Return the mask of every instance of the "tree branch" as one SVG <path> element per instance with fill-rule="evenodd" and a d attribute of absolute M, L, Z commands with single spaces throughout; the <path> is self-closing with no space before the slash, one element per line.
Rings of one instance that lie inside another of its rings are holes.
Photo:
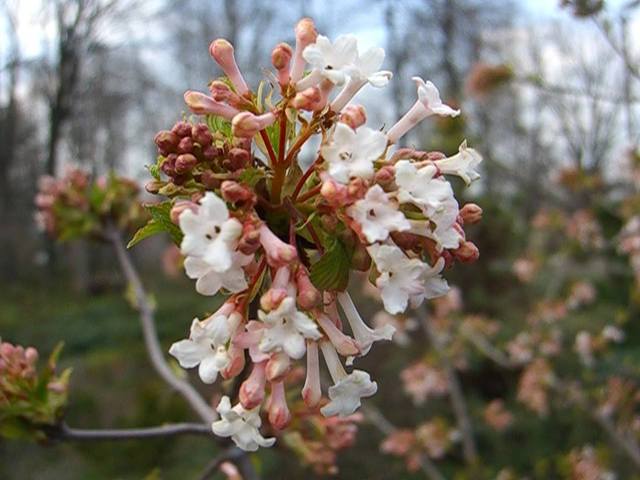
<path fill-rule="evenodd" d="M 140 314 L 140 318 L 145 344 L 152 364 L 156 371 L 165 382 L 184 397 L 191 407 L 205 423 L 209 423 L 216 419 L 216 415 L 214 411 L 191 384 L 175 376 L 165 359 L 159 343 L 154 317 L 154 309 L 145 290 L 138 273 L 133 264 L 122 240 L 120 232 L 112 228 L 106 232 L 114 248 L 119 264 L 124 275 L 132 289 L 135 297 L 136 307 Z"/>
<path fill-rule="evenodd" d="M 476 464 L 478 459 L 477 449 L 473 435 L 473 429 L 460 382 L 457 374 L 445 349 L 444 344 L 433 329 L 428 319 L 428 311 L 426 305 L 423 309 L 424 314 L 421 323 L 426 336 L 438 354 L 442 363 L 443 369 L 447 378 L 449 395 L 454 413 L 462 438 L 463 453 L 466 463 L 471 466 Z"/>
<path fill-rule="evenodd" d="M 362 411 L 370 424 L 377 428 L 382 433 L 387 436 L 391 435 L 398 430 L 378 409 L 370 404 L 362 407 Z M 427 477 L 431 480 L 445 480 L 445 478 L 440 472 L 436 466 L 426 454 L 420 455 L 419 462 L 421 468 Z"/>
<path fill-rule="evenodd" d="M 51 437 L 63 440 L 68 440 L 97 441 L 143 439 L 161 437 L 169 437 L 183 435 L 203 435 L 211 437 L 212 432 L 208 424 L 188 423 L 169 424 L 154 427 L 121 429 L 82 429 L 69 427 L 66 423 L 62 423 L 57 428 L 50 432 L 48 432 Z"/>

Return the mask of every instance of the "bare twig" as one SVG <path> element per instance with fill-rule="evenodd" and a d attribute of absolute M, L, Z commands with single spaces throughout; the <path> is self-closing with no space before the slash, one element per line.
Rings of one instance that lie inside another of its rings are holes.
<path fill-rule="evenodd" d="M 146 291 L 125 247 L 120 234 L 116 229 L 110 229 L 108 234 L 115 251 L 120 267 L 132 290 L 135 297 L 136 306 L 140 314 L 141 324 L 145 343 L 152 365 L 163 380 L 184 397 L 191 407 L 204 422 L 210 423 L 216 418 L 216 414 L 192 385 L 186 381 L 179 378 L 174 374 L 165 359 L 159 343 L 154 317 L 154 309 Z"/>
<path fill-rule="evenodd" d="M 382 433 L 388 436 L 398 430 L 379 410 L 370 404 L 361 408 L 369 423 L 378 429 Z M 422 454 L 419 459 L 420 466 L 427 477 L 431 480 L 445 480 L 445 478 L 440 472 L 436 466 L 426 454 Z"/>
<path fill-rule="evenodd" d="M 477 449 L 473 434 L 473 429 L 460 382 L 457 374 L 446 351 L 445 345 L 434 330 L 428 318 L 429 314 L 426 305 L 423 309 L 422 322 L 422 326 L 426 336 L 438 354 L 447 378 L 449 395 L 456 420 L 462 439 L 463 453 L 465 460 L 468 465 L 476 465 L 478 458 Z"/>
<path fill-rule="evenodd" d="M 551 383 L 551 388 L 571 404 L 581 409 L 597 424 L 602 428 L 609 437 L 613 443 L 617 445 L 628 457 L 633 463 L 637 469 L 640 469 L 640 446 L 634 438 L 621 432 L 610 418 L 603 414 L 588 401 L 584 394 L 573 388 L 564 387 L 565 382 L 555 381 Z"/>
<path fill-rule="evenodd" d="M 216 472 L 219 468 L 221 464 L 227 461 L 234 461 L 238 463 L 244 455 L 245 452 L 236 447 L 231 447 L 228 449 L 223 451 L 211 460 L 207 465 L 202 472 L 198 477 L 201 480 L 206 480 L 212 477 Z"/>
<path fill-rule="evenodd" d="M 208 424 L 188 423 L 169 424 L 154 427 L 122 429 L 85 429 L 73 428 L 63 423 L 49 434 L 55 439 L 68 440 L 96 441 L 141 439 L 163 437 L 169 437 L 183 435 L 203 435 L 212 437 L 211 429 Z"/>

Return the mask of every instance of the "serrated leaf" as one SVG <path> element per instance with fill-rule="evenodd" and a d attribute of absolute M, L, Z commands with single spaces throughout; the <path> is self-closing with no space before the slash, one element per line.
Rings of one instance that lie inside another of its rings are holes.
<path fill-rule="evenodd" d="M 148 165 L 147 168 L 152 177 L 156 180 L 161 180 L 160 169 L 159 164 L 157 163 L 153 165 Z"/>
<path fill-rule="evenodd" d="M 316 263 L 311 266 L 310 277 L 313 284 L 320 290 L 345 290 L 348 284 L 350 265 L 350 260 L 348 252 L 345 246 L 338 240 L 334 240 L 330 246 Z"/>
<path fill-rule="evenodd" d="M 248 185 L 249 187 L 254 188 L 260 181 L 266 177 L 266 172 L 264 168 L 258 167 L 249 167 L 244 170 L 241 174 L 239 178 L 240 181 Z"/>
<path fill-rule="evenodd" d="M 221 117 L 214 115 L 206 115 L 206 122 L 209 129 L 212 133 L 220 133 L 227 138 L 232 138 L 232 127 L 231 122 Z"/>
<path fill-rule="evenodd" d="M 168 201 L 160 203 L 145 205 L 145 209 L 149 212 L 152 218 L 147 224 L 138 230 L 128 244 L 126 248 L 130 248 L 142 240 L 158 233 L 168 232 L 173 242 L 177 245 L 181 243 L 183 235 L 179 227 L 172 222 L 170 217 L 170 213 L 172 206 L 172 202 Z"/>

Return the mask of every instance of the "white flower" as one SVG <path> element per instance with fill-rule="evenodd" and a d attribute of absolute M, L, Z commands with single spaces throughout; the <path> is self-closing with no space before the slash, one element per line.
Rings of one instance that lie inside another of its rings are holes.
<path fill-rule="evenodd" d="M 398 206 L 391 201 L 389 197 L 380 186 L 376 184 L 368 190 L 364 198 L 357 201 L 347 209 L 347 214 L 359 223 L 368 242 L 373 243 L 373 242 L 386 240 L 390 232 L 395 231 L 404 231 L 410 229 L 411 225 L 402 213 L 398 210 Z"/>
<path fill-rule="evenodd" d="M 442 102 L 438 88 L 430 81 L 425 82 L 422 78 L 415 76 L 417 77 L 412 77 L 417 86 L 418 99 L 427 111 L 429 115 L 434 114 L 442 116 L 448 116 L 455 117 L 460 114 L 460 110 L 456 110 L 447 105 Z"/>
<path fill-rule="evenodd" d="M 362 127 L 355 131 L 340 121 L 336 126 L 330 143 L 321 147 L 321 154 L 329 166 L 328 173 L 337 181 L 346 185 L 351 177 L 360 177 L 364 179 L 371 179 L 374 174 L 373 162 L 383 154 L 386 148 L 387 140 L 384 134 L 366 127 Z"/>
<path fill-rule="evenodd" d="M 476 169 L 482 160 L 481 155 L 475 150 L 467 147 L 466 139 L 459 147 L 459 153 L 453 156 L 435 162 L 440 171 L 444 174 L 456 175 L 463 179 L 467 185 L 481 177 Z"/>
<path fill-rule="evenodd" d="M 437 168 L 430 164 L 418 169 L 410 161 L 402 160 L 395 164 L 395 176 L 398 187 L 397 198 L 400 203 L 410 203 L 420 208 L 422 212 L 436 227 L 432 229 L 429 221 L 412 221 L 412 233 L 432 238 L 438 242 L 440 248 L 458 248 L 461 236 L 456 226 L 459 208 L 450 184 L 443 176 L 436 176 Z"/>
<path fill-rule="evenodd" d="M 390 341 L 396 329 L 392 325 L 387 324 L 375 329 L 371 329 L 363 320 L 356 308 L 349 294 L 342 292 L 336 295 L 349 323 L 355 339 L 360 349 L 360 355 L 363 356 L 367 354 L 374 342 L 383 340 Z"/>
<path fill-rule="evenodd" d="M 226 345 L 241 320 L 240 314 L 233 313 L 229 316 L 222 314 L 215 314 L 202 322 L 195 318 L 192 323 L 189 338 L 175 343 L 170 348 L 169 353 L 175 357 L 183 368 L 192 368 L 199 365 L 198 373 L 203 383 L 212 383 L 216 380 L 218 373 L 228 365 L 229 357 Z"/>
<path fill-rule="evenodd" d="M 375 283 L 380 290 L 385 309 L 392 314 L 404 312 L 409 304 L 415 308 L 426 298 L 433 298 L 443 295 L 448 289 L 447 282 L 438 275 L 444 266 L 444 259 L 440 259 L 432 268 L 418 259 L 410 259 L 396 245 L 384 245 L 374 244 L 367 248 L 380 274 Z"/>
<path fill-rule="evenodd" d="M 242 225 L 237 219 L 229 218 L 229 213 L 225 202 L 212 192 L 207 192 L 201 202 L 197 213 L 187 209 L 179 217 L 180 227 L 184 235 L 181 245 L 181 251 L 187 257 L 185 261 L 185 269 L 189 278 L 197 279 L 196 290 L 203 295 L 213 295 L 221 288 L 225 288 L 233 292 L 239 292 L 248 287 L 242 268 L 251 261 L 251 257 L 234 251 L 242 231 Z"/>
<path fill-rule="evenodd" d="M 358 55 L 353 65 L 353 68 L 350 72 L 351 79 L 355 81 L 368 83 L 377 88 L 386 86 L 392 77 L 392 72 L 384 70 L 379 70 L 385 58 L 385 53 L 383 49 L 378 47 L 374 47 L 367 50 L 363 55 Z"/>
<path fill-rule="evenodd" d="M 236 243 L 242 232 L 242 224 L 236 219 L 230 219 L 226 203 L 215 194 L 207 191 L 199 206 L 197 213 L 187 209 L 179 216 L 180 227 L 184 235 L 181 245 L 181 252 L 187 256 L 194 256 L 200 258 L 220 272 L 228 270 L 232 264 L 232 255 Z"/>
<path fill-rule="evenodd" d="M 309 77 L 316 78 L 320 76 L 328 79 L 333 83 L 339 85 L 345 82 L 348 75 L 357 56 L 357 39 L 352 35 L 343 35 L 338 37 L 333 44 L 326 36 L 319 35 L 315 43 L 306 47 L 303 53 L 303 57 L 312 67 L 313 71 L 308 77 L 301 80 L 298 85 L 298 91 L 313 85 L 306 85 L 312 81 Z"/>
<path fill-rule="evenodd" d="M 335 112 L 340 112 L 344 107 L 358 92 L 363 87 L 368 83 L 377 88 L 385 87 L 392 77 L 392 72 L 384 70 L 379 70 L 384 60 L 385 54 L 383 48 L 371 48 L 362 55 L 358 55 L 349 73 L 350 79 L 340 93 L 331 104 L 331 109 Z"/>
<path fill-rule="evenodd" d="M 453 188 L 442 176 L 436 177 L 437 169 L 434 165 L 427 165 L 419 169 L 416 168 L 414 164 L 406 160 L 401 160 L 395 164 L 395 177 L 398 188 L 397 197 L 400 203 L 411 203 L 422 209 L 425 215 L 429 217 L 438 210 L 442 208 L 442 204 L 446 201 L 454 198 Z"/>
<path fill-rule="evenodd" d="M 321 413 L 325 416 L 331 416 L 338 415 L 343 417 L 353 414 L 361 405 L 360 399 L 364 397 L 369 397 L 373 395 L 377 392 L 377 386 L 376 382 L 372 382 L 368 373 L 361 370 L 354 370 L 344 378 L 340 380 L 328 389 L 328 394 L 330 402 L 321 408 Z"/>
<path fill-rule="evenodd" d="M 377 384 L 371 381 L 368 373 L 360 370 L 355 370 L 348 374 L 345 372 L 335 349 L 330 342 L 323 341 L 320 344 L 326 363 L 334 383 L 328 390 L 328 394 L 330 402 L 321 408 L 321 413 L 326 417 L 335 415 L 346 416 L 353 414 L 361 404 L 360 398 L 369 397 L 375 394 L 377 390 Z"/>
<path fill-rule="evenodd" d="M 260 447 L 271 447 L 275 442 L 276 438 L 265 438 L 260 434 L 259 429 L 261 425 L 261 419 L 259 414 L 260 406 L 250 410 L 245 410 L 240 403 L 231 408 L 230 400 L 228 396 L 223 396 L 216 410 L 220 415 L 221 419 L 212 423 L 212 430 L 216 435 L 224 437 L 230 437 L 238 447 L 246 451 L 255 451 Z"/>
<path fill-rule="evenodd" d="M 459 115 L 460 111 L 454 109 L 447 105 L 443 104 L 438 90 L 433 83 L 429 81 L 425 82 L 419 77 L 411 78 L 416 82 L 417 88 L 418 99 L 405 115 L 388 131 L 387 136 L 390 143 L 395 143 L 403 136 L 423 120 L 430 116 L 435 115 L 455 117 Z"/>
<path fill-rule="evenodd" d="M 322 336 L 315 322 L 305 314 L 297 310 L 295 299 L 291 297 L 286 297 L 275 310 L 268 313 L 259 310 L 258 317 L 266 324 L 260 344 L 260 351 L 269 352 L 276 350 L 282 350 L 293 359 L 299 359 L 303 357 L 306 350 L 305 339 L 317 340 Z"/>
<path fill-rule="evenodd" d="M 185 271 L 188 277 L 192 279 L 197 279 L 196 284 L 196 291 L 203 295 L 215 295 L 222 287 L 234 293 L 245 290 L 248 286 L 244 272 L 242 268 L 252 261 L 252 257 L 235 251 L 229 258 L 232 259 L 233 264 L 228 270 L 220 272 L 213 266 L 202 259 L 197 257 L 187 257 L 184 263 Z"/>

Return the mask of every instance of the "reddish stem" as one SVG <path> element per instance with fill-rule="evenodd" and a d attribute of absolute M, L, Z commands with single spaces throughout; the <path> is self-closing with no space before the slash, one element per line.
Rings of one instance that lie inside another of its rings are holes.
<path fill-rule="evenodd" d="M 292 201 L 295 202 L 306 181 L 315 170 L 315 168 L 320 161 L 322 157 L 318 157 L 310 166 L 304 173 L 298 181 L 294 190 L 292 194 Z"/>
<path fill-rule="evenodd" d="M 285 109 L 283 108 L 280 118 L 279 144 L 278 159 L 278 164 L 284 163 L 286 143 L 287 120 L 286 117 Z"/>
<path fill-rule="evenodd" d="M 303 203 L 307 200 L 311 198 L 320 192 L 322 188 L 322 184 L 320 184 L 306 192 L 298 198 L 298 202 L 296 203 Z"/>
<path fill-rule="evenodd" d="M 272 166 L 273 168 L 277 164 L 277 160 L 276 155 L 270 140 L 265 129 L 264 131 L 264 129 L 259 132 L 262 139 L 266 147 L 270 160 Z"/>

